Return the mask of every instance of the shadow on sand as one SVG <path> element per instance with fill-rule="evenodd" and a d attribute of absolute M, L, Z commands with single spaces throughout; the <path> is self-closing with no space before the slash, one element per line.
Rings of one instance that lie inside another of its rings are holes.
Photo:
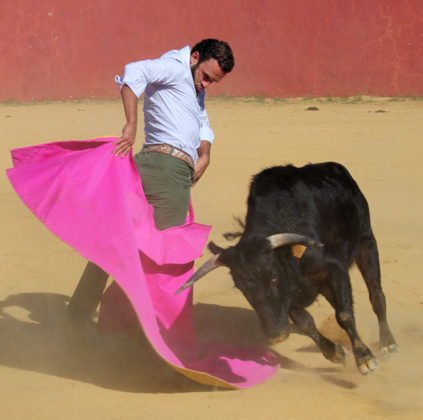
<path fill-rule="evenodd" d="M 16 295 L 12 295 L 0 302 L 0 364 L 13 368 L 38 372 L 94 384 L 101 387 L 128 392 L 159 393 L 202 392 L 212 390 L 212 387 L 198 384 L 174 371 L 159 357 L 142 334 L 138 334 L 136 340 L 126 334 L 102 334 L 98 332 L 95 323 L 89 324 L 84 341 L 66 334 L 63 327 L 66 319 L 66 307 L 69 297 L 64 295 L 45 293 L 24 293 Z M 210 341 L 229 346 L 254 346 L 267 347 L 255 314 L 252 310 L 208 304 L 197 304 L 194 308 L 195 325 L 199 340 L 206 342 Z M 333 378 L 329 373 L 338 371 L 338 368 L 320 369 L 309 368 L 270 349 L 278 359 L 282 369 L 290 369 L 321 375 L 323 379 L 343 388 L 353 388 L 354 384 Z"/>

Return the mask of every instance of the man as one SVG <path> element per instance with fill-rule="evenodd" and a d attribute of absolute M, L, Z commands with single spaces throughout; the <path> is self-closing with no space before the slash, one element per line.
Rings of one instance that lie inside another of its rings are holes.
<path fill-rule="evenodd" d="M 227 43 L 213 39 L 205 39 L 194 46 L 191 51 L 188 46 L 180 50 L 172 50 L 155 60 L 147 60 L 131 63 L 126 66 L 123 78 L 116 76 L 116 81 L 120 86 L 126 119 L 121 138 L 116 142 L 115 155 L 124 157 L 134 145 L 137 130 L 138 98 L 145 92 L 144 105 L 145 143 L 141 151 L 134 156 L 147 200 L 154 206 L 154 218 L 156 227 L 160 230 L 183 224 L 188 213 L 191 186 L 198 182 L 209 164 L 211 145 L 214 139 L 204 104 L 205 88 L 212 83 L 217 83 L 234 68 L 234 59 L 231 49 Z M 94 312 L 101 299 L 109 275 L 89 261 L 68 306 L 69 321 L 78 328 L 83 328 Z"/>

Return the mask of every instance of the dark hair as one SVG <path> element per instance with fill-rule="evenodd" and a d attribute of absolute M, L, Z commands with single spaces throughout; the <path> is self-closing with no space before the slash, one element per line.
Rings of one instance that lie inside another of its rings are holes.
<path fill-rule="evenodd" d="M 229 73 L 233 69 L 234 65 L 234 59 L 232 51 L 228 43 L 214 39 L 204 39 L 193 47 L 191 51 L 191 54 L 196 51 L 200 52 L 199 53 L 199 63 L 200 63 L 209 59 L 216 59 L 220 67 L 224 73 Z"/>

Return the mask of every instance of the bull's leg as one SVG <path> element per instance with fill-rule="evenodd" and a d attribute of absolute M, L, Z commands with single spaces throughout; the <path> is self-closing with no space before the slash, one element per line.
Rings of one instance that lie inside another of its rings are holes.
<path fill-rule="evenodd" d="M 379 327 L 380 347 L 382 354 L 391 353 L 397 351 L 397 345 L 388 325 L 386 315 L 386 303 L 384 294 L 381 285 L 381 277 L 378 250 L 375 238 L 372 236 L 362 241 L 359 254 L 356 263 L 366 283 L 369 293 L 369 298 L 379 323 Z"/>
<path fill-rule="evenodd" d="M 328 278 L 331 290 L 333 294 L 337 322 L 346 332 L 350 339 L 357 366 L 362 374 L 366 374 L 377 369 L 378 365 L 377 360 L 370 350 L 362 341 L 358 335 L 356 328 L 353 307 L 352 293 L 349 275 L 347 271 L 336 262 L 327 265 L 329 275 Z"/>
<path fill-rule="evenodd" d="M 300 308 L 296 309 L 291 309 L 289 313 L 291 319 L 296 327 L 303 333 L 311 338 L 321 350 L 325 358 L 335 363 L 341 363 L 345 361 L 347 354 L 345 350 L 341 345 L 334 343 L 325 337 L 319 332 L 311 315 L 305 309 Z"/>

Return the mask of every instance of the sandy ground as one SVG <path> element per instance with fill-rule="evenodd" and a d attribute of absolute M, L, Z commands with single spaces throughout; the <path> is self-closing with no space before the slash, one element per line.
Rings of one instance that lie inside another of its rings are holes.
<path fill-rule="evenodd" d="M 384 289 L 387 299 L 390 324 L 399 345 L 399 353 L 380 359 L 380 370 L 364 377 L 359 374 L 351 357 L 345 366 L 334 365 L 324 359 L 309 339 L 296 335 L 272 347 L 280 356 L 281 366 L 277 375 L 264 384 L 242 391 L 220 390 L 197 384 L 175 372 L 158 357 L 144 340 L 137 342 L 123 335 L 99 335 L 93 323 L 88 347 L 82 347 L 66 341 L 62 328 L 66 304 L 84 266 L 85 260 L 55 237 L 23 206 L 8 182 L 3 170 L 11 166 L 9 149 L 58 140 L 85 139 L 108 135 L 119 135 L 123 122 L 123 113 L 119 101 L 59 103 L 28 105 L 0 104 L 0 161 L 3 174 L 0 179 L 1 220 L 0 307 L 0 416 L 6 419 L 192 419 L 200 417 L 207 419 L 423 419 L 423 365 L 421 355 L 423 343 L 423 285 L 420 272 L 423 247 L 421 239 L 423 232 L 422 214 L 423 146 L 421 135 L 423 104 L 419 102 L 366 98 L 358 103 L 294 100 L 282 102 L 215 99 L 208 101 L 208 111 L 216 136 L 211 165 L 201 182 L 192 191 L 198 222 L 214 225 L 210 238 L 225 246 L 222 233 L 235 229 L 234 216 L 243 216 L 249 181 L 252 175 L 267 166 L 289 163 L 301 164 L 331 160 L 343 163 L 355 177 L 369 201 L 374 229 L 379 245 Z M 195 294 L 195 319 L 200 339 L 240 345 L 266 345 L 255 315 L 239 292 L 233 287 L 227 270 L 222 268 L 197 284 Z M 358 328 L 364 341 L 377 353 L 378 330 L 364 284 L 357 270 L 351 271 Z M 324 301 L 319 300 L 311 307 L 317 322 L 329 336 L 344 340 L 331 319 L 332 311 Z M 310 106 L 317 106 L 319 111 L 305 111 Z"/>

